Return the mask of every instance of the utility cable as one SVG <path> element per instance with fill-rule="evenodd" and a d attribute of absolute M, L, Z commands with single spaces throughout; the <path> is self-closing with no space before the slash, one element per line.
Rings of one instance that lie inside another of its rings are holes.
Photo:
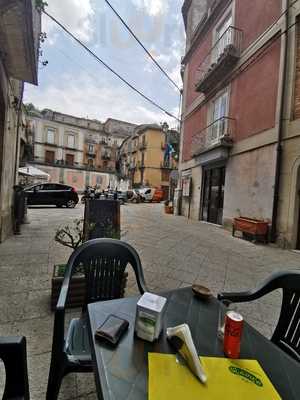
<path fill-rule="evenodd" d="M 181 90 L 174 80 L 171 78 L 165 70 L 157 61 L 152 55 L 150 52 L 133 31 L 122 17 L 112 5 L 108 0 L 104 0 L 111 9 L 113 12 L 125 27 L 137 42 L 143 49 L 149 57 L 154 63 L 158 68 L 167 78 L 177 89 L 180 93 Z"/>
<path fill-rule="evenodd" d="M 54 17 L 46 11 L 44 9 L 43 12 L 46 15 L 71 37 L 82 47 L 93 57 L 101 64 L 113 74 L 121 80 L 121 81 L 147 101 L 167 115 L 172 118 L 179 120 L 176 116 L 169 112 L 153 100 L 137 89 L 134 85 L 129 82 L 124 78 L 104 61 L 95 53 L 79 39 L 73 34 L 60 22 Z"/>

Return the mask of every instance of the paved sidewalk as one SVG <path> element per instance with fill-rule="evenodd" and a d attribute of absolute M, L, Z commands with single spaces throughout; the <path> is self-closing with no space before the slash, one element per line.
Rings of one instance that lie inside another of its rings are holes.
<path fill-rule="evenodd" d="M 141 257 L 148 286 L 151 290 L 156 291 L 186 286 L 197 282 L 210 287 L 215 294 L 219 291 L 243 290 L 253 287 L 272 272 L 289 268 L 300 268 L 300 254 L 266 246 L 257 245 L 231 237 L 230 233 L 218 227 L 202 223 L 188 221 L 184 218 L 164 215 L 162 205 L 142 204 L 122 206 L 122 238 L 132 244 L 138 251 Z M 82 205 L 73 210 L 51 208 L 43 209 L 39 208 L 29 210 L 30 224 L 23 227 L 22 235 L 14 237 L 0 245 L 0 335 L 26 335 L 28 342 L 28 356 L 31 396 L 32 400 L 40 400 L 44 398 L 47 384 L 52 338 L 53 316 L 49 309 L 49 302 L 51 278 L 54 263 L 65 263 L 70 252 L 52 240 L 57 227 L 83 215 Z M 275 293 L 256 302 L 239 306 L 246 319 L 266 336 L 270 336 L 280 308 L 280 293 Z M 95 399 L 93 376 L 72 374 L 64 379 L 59 399 Z M 131 275 L 127 295 L 138 293 Z"/>

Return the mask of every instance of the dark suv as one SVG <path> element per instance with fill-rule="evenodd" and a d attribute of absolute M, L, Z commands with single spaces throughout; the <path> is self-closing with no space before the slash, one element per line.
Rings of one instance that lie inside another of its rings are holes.
<path fill-rule="evenodd" d="M 78 194 L 74 188 L 70 186 L 54 183 L 47 183 L 43 184 L 39 184 L 25 188 L 24 190 L 26 194 L 27 198 L 27 205 L 54 205 L 58 207 L 65 206 L 69 208 L 74 208 L 77 204 L 79 200 Z"/>

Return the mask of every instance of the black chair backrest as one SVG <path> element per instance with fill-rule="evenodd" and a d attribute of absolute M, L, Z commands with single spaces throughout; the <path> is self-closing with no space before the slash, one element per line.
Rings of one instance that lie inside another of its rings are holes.
<path fill-rule="evenodd" d="M 30 397 L 29 392 L 28 375 L 27 364 L 26 341 L 25 337 L 0 337 L 0 357 L 5 365 L 6 379 L 3 400 L 29 400 Z"/>
<path fill-rule="evenodd" d="M 94 239 L 84 243 L 72 254 L 68 262 L 68 266 L 74 273 L 74 269 L 82 268 L 84 272 L 86 280 L 86 296 L 85 305 L 96 301 L 116 299 L 121 297 L 122 293 L 122 282 L 124 278 L 124 271 L 129 263 L 132 267 L 135 274 L 138 287 L 142 295 L 147 289 L 145 284 L 143 272 L 139 256 L 133 247 L 123 241 L 112 239 Z"/>
<path fill-rule="evenodd" d="M 291 271 L 279 272 L 273 274 L 261 284 L 261 286 L 252 291 L 244 293 L 227 293 L 221 294 L 217 297 L 221 300 L 227 299 L 233 302 L 242 302 L 255 300 L 277 289 L 282 289 L 282 304 L 279 319 L 271 340 L 279 346 L 283 350 L 299 362 L 300 360 L 300 270 L 289 270 Z"/>

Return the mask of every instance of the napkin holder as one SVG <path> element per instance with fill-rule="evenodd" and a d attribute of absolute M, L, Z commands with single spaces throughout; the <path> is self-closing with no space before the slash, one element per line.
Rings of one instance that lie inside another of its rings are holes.
<path fill-rule="evenodd" d="M 167 337 L 172 346 L 173 346 L 184 360 L 186 364 L 195 376 L 203 383 L 207 382 L 207 378 L 205 373 L 200 362 L 192 337 L 189 326 L 186 323 L 181 325 L 167 329 Z"/>

